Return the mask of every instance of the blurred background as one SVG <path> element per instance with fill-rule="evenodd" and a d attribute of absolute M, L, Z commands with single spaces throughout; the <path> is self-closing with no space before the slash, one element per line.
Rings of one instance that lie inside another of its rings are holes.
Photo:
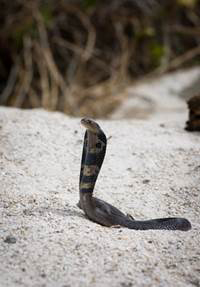
<path fill-rule="evenodd" d="M 200 62 L 200 0 L 112 0 L 108 1 L 100 0 L 52 0 L 48 1 L 36 0 L 32 1 L 22 0 L 9 1 L 1 0 L 0 18 L 1 22 L 0 31 L 0 105 L 24 108 L 37 108 L 41 107 L 52 111 L 57 110 L 73 116 L 86 116 L 105 118 L 109 116 L 125 99 L 124 91 L 126 87 L 143 80 L 172 71 L 189 67 L 199 66 Z"/>

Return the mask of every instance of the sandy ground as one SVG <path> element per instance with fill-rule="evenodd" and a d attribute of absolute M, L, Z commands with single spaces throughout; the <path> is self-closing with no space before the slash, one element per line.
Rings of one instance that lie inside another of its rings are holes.
<path fill-rule="evenodd" d="M 180 113 L 176 119 L 154 119 L 150 121 L 140 120 L 98 121 L 109 138 L 106 157 L 95 190 L 96 196 L 107 201 L 138 219 L 147 219 L 168 216 L 183 216 L 191 221 L 193 228 L 189 232 L 171 231 L 138 231 L 103 227 L 88 220 L 76 205 L 78 201 L 78 182 L 84 130 L 80 125 L 79 119 L 72 119 L 59 113 L 51 113 L 40 110 L 25 111 L 0 107 L 0 180 L 1 184 L 0 197 L 0 287 L 27 286 L 58 286 L 62 287 L 77 286 L 120 286 L 124 287 L 137 286 L 174 286 L 179 287 L 200 286 L 200 225 L 199 221 L 200 207 L 200 154 L 199 133 L 188 133 L 183 130 L 187 113 Z M 8 243 L 8 236 L 12 236 L 15 243 Z"/>

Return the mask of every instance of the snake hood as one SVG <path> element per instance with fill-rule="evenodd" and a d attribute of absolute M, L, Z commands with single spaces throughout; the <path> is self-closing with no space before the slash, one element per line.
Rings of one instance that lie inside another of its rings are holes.
<path fill-rule="evenodd" d="M 80 173 L 79 186 L 80 192 L 88 192 L 93 193 L 94 187 L 105 156 L 107 143 L 107 139 L 104 133 L 98 124 L 92 120 L 87 118 L 82 118 L 81 123 L 86 129 L 84 140 L 82 155 L 81 164 L 81 169 Z"/>

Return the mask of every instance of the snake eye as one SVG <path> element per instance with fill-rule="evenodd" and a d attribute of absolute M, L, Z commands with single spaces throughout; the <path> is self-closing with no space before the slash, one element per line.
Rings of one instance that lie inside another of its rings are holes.
<path fill-rule="evenodd" d="M 89 118 L 85 118 L 83 119 L 86 123 L 91 124 L 91 120 Z"/>
<path fill-rule="evenodd" d="M 82 118 L 81 121 L 82 124 L 91 124 L 91 123 L 90 119 L 86 118 Z"/>

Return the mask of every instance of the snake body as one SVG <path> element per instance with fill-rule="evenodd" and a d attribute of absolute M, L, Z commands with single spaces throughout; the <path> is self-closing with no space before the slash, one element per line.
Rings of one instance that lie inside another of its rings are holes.
<path fill-rule="evenodd" d="M 191 229 L 191 224 L 187 219 L 175 217 L 165 218 L 160 218 L 141 221 L 139 220 L 134 220 L 130 215 L 126 215 L 118 209 L 110 204 L 93 196 L 94 187 L 104 159 L 106 151 L 107 141 L 105 134 L 96 122 L 87 118 L 82 118 L 81 123 L 86 129 L 84 140 L 81 164 L 79 187 L 80 199 L 78 205 L 85 213 L 88 218 L 93 221 L 107 227 L 118 226 L 126 227 L 130 229 L 141 230 L 155 229 L 174 230 L 179 230 L 186 231 Z"/>

